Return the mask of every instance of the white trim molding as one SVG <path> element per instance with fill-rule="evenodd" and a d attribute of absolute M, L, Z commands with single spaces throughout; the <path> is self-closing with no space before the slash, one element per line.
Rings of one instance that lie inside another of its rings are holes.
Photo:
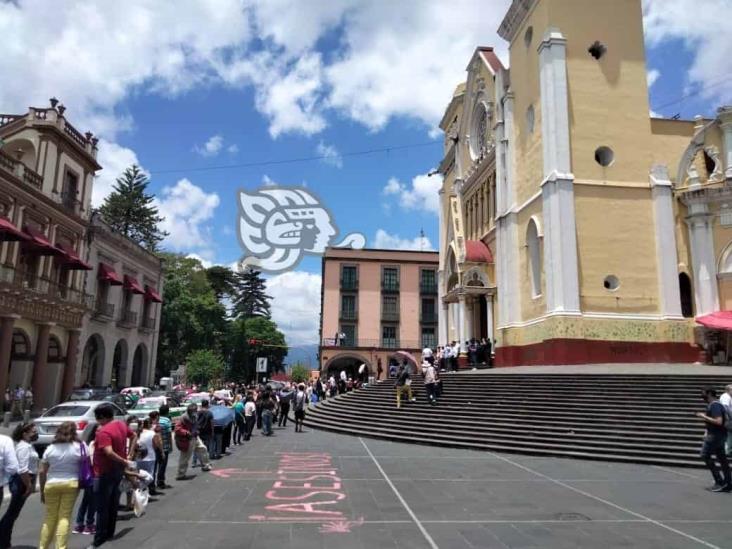
<path fill-rule="evenodd" d="M 709 210 L 708 203 L 690 203 L 686 220 L 688 227 L 692 261 L 692 269 L 694 277 L 694 290 L 696 315 L 701 316 L 719 310 L 718 288 L 716 276 L 716 265 L 713 242 L 713 215 Z"/>

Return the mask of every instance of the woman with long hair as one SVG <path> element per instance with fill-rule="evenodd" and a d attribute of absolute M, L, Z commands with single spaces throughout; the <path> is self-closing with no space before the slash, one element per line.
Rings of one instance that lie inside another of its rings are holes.
<path fill-rule="evenodd" d="M 79 442 L 76 432 L 76 423 L 67 420 L 59 426 L 53 441 L 43 454 L 39 475 L 40 479 L 40 498 L 46 509 L 45 518 L 41 530 L 39 549 L 47 549 L 55 537 L 56 549 L 65 549 L 67 545 L 72 513 L 79 490 L 79 476 L 82 459 L 82 448 L 83 442 Z M 84 448 L 87 456 L 88 449 Z"/>
<path fill-rule="evenodd" d="M 27 499 L 35 489 L 35 481 L 38 470 L 38 454 L 31 443 L 39 438 L 36 426 L 32 423 L 20 423 L 13 431 L 12 436 L 19 467 L 17 474 L 12 476 L 9 482 L 11 497 L 10 503 L 0 522 L 0 548 L 10 548 L 13 527 Z"/>

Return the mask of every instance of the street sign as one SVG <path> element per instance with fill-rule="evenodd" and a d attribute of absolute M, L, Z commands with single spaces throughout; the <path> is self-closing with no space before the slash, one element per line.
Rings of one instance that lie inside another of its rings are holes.
<path fill-rule="evenodd" d="M 256 372 L 259 373 L 266 373 L 267 371 L 267 360 L 269 360 L 265 357 L 258 357 L 257 359 L 256 368 Z"/>

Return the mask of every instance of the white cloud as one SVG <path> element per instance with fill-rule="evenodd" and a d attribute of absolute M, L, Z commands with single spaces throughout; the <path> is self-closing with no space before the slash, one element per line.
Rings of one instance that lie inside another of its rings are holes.
<path fill-rule="evenodd" d="M 266 187 L 270 187 L 279 185 L 280 184 L 273 180 L 266 174 L 264 174 L 262 180 L 262 184 Z"/>
<path fill-rule="evenodd" d="M 649 89 L 651 88 L 661 75 L 660 71 L 655 69 L 652 69 L 647 72 L 647 85 Z"/>
<path fill-rule="evenodd" d="M 391 235 L 382 229 L 378 229 L 375 236 L 373 247 L 379 249 L 413 250 L 420 251 L 429 251 L 434 250 L 429 238 L 419 236 L 412 239 L 406 238 L 402 238 L 397 235 Z"/>
<path fill-rule="evenodd" d="M 193 151 L 204 157 L 213 157 L 218 155 L 222 150 L 224 143 L 223 137 L 217 134 L 210 137 L 202 146 L 196 145 L 193 147 Z"/>
<path fill-rule="evenodd" d="M 391 177 L 381 192 L 387 196 L 396 196 L 401 207 L 408 210 L 420 210 L 438 214 L 440 206 L 439 201 L 439 191 L 442 185 L 442 177 L 438 174 L 431 176 L 424 174 L 413 178 L 410 186 L 401 183 L 397 178 Z"/>
<path fill-rule="evenodd" d="M 236 144 L 232 144 L 227 147 L 227 152 L 230 154 L 235 154 L 239 152 L 239 148 Z"/>
<path fill-rule="evenodd" d="M 342 168 L 343 164 L 343 160 L 339 152 L 335 146 L 331 145 L 327 145 L 321 140 L 316 147 L 316 153 L 321 157 L 321 161 L 326 164 L 339 168 Z"/>
<path fill-rule="evenodd" d="M 105 140 L 100 140 L 97 160 L 103 169 L 98 174 L 94 181 L 92 193 L 92 207 L 99 207 L 107 196 L 111 193 L 117 178 L 121 176 L 124 171 L 133 164 L 140 164 L 136 154 L 133 150 Z"/>
<path fill-rule="evenodd" d="M 187 258 L 196 259 L 201 262 L 202 265 L 206 270 L 214 265 L 214 262 L 210 260 L 204 258 L 197 254 L 193 253 L 190 253 L 186 255 Z"/>
<path fill-rule="evenodd" d="M 215 193 L 207 193 L 187 179 L 181 179 L 174 186 L 163 188 L 161 195 L 154 201 L 161 215 L 165 217 L 164 221 L 159 225 L 161 229 L 170 233 L 163 244 L 177 251 L 187 251 L 209 260 L 213 259 L 215 254 L 211 244 L 216 240 L 211 237 L 211 228 L 208 223 L 213 219 L 214 213 L 220 202 L 219 196 Z"/>
<path fill-rule="evenodd" d="M 321 282 L 321 275 L 301 271 L 292 271 L 267 278 L 267 292 L 272 298 L 272 317 L 286 337 L 289 344 L 306 344 L 318 342 Z"/>
<path fill-rule="evenodd" d="M 694 56 L 687 75 L 691 88 L 686 91 L 700 90 L 701 97 L 719 103 L 729 102 L 732 98 L 732 81 L 729 77 L 732 72 L 732 56 L 728 55 L 732 48 L 732 35 L 728 28 L 732 15 L 732 3 L 728 0 L 705 0 L 702 7 L 697 0 L 644 0 L 644 26 L 647 39 L 652 46 L 657 46 L 665 41 L 676 39 L 683 41 L 688 50 Z"/>

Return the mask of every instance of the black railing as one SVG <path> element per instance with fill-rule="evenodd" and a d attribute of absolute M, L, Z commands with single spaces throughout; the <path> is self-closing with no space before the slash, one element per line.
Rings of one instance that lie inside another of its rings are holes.
<path fill-rule="evenodd" d="M 438 317 L 436 313 L 432 312 L 424 312 L 421 314 L 420 321 L 423 323 L 435 323 L 438 321 Z"/>
<path fill-rule="evenodd" d="M 390 293 L 391 292 L 398 293 L 400 288 L 399 282 L 397 281 L 382 280 L 382 292 Z"/>
<path fill-rule="evenodd" d="M 399 311 L 398 310 L 396 311 L 382 310 L 381 317 L 382 320 L 391 321 L 399 321 L 400 315 Z"/>
<path fill-rule="evenodd" d="M 354 310 L 341 310 L 340 314 L 340 318 L 341 320 L 352 321 L 357 319 L 358 317 L 357 312 Z"/>
<path fill-rule="evenodd" d="M 436 282 L 420 282 L 420 292 L 423 294 L 437 294 L 437 286 Z"/>
<path fill-rule="evenodd" d="M 111 319 L 114 317 L 115 305 L 111 303 L 101 303 L 97 302 L 95 309 L 95 316 Z"/>
<path fill-rule="evenodd" d="M 138 317 L 137 313 L 129 310 L 124 310 L 119 320 L 118 324 L 125 327 L 133 327 L 137 325 L 137 319 Z"/>
<path fill-rule="evenodd" d="M 342 291 L 357 291 L 359 286 L 358 279 L 348 278 L 341 278 L 340 287 Z"/>
<path fill-rule="evenodd" d="M 88 294 L 52 280 L 29 273 L 11 266 L 3 265 L 0 269 L 0 284 L 6 285 L 25 292 L 57 301 L 83 306 L 84 308 L 92 309 L 94 302 L 94 296 Z"/>
<path fill-rule="evenodd" d="M 65 208 L 73 213 L 78 213 L 81 205 L 81 202 L 77 199 L 77 195 L 76 191 L 63 191 L 60 196 L 62 204 Z"/>
<path fill-rule="evenodd" d="M 143 330 L 151 331 L 154 330 L 155 326 L 155 319 L 151 317 L 146 317 L 142 319 L 142 321 L 140 327 Z"/>
<path fill-rule="evenodd" d="M 347 337 L 341 342 L 336 341 L 336 338 L 323 338 L 320 344 L 324 347 L 367 348 L 376 349 L 380 348 L 399 349 L 409 349 L 413 351 L 422 350 L 421 341 L 415 340 L 402 340 L 391 338 L 387 338 L 382 340 L 378 339 L 356 339 L 354 342 Z M 389 344 L 388 348 L 385 343 Z"/>

